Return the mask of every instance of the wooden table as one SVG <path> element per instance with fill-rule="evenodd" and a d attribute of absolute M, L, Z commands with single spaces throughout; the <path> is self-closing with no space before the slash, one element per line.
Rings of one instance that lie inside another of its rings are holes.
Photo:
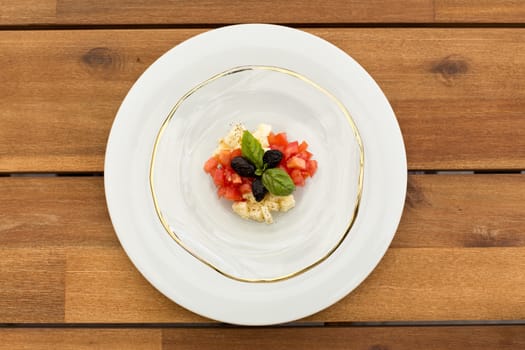
<path fill-rule="evenodd" d="M 0 0 L 0 349 L 96 348 L 119 349 L 239 349 L 243 347 L 281 349 L 525 349 L 525 70 L 525 2 L 508 0 L 405 0 L 244 1 L 236 3 L 224 1 L 60 0 Z M 304 29 L 336 44 L 360 62 L 377 81 L 393 105 L 404 135 L 408 155 L 409 177 L 406 205 L 396 238 L 376 270 L 359 288 L 331 308 L 285 327 L 244 328 L 221 325 L 183 309 L 160 294 L 134 268 L 120 246 L 107 214 L 103 185 L 103 161 L 108 132 L 120 102 L 139 75 L 163 52 L 195 34 L 226 24 L 245 22 L 283 23 Z"/>

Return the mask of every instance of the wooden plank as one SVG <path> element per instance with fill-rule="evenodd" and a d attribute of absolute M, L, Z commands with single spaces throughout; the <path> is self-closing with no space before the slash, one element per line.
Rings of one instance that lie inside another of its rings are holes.
<path fill-rule="evenodd" d="M 113 231 L 105 202 L 103 177 L 67 177 L 37 178 L 5 177 L 0 179 L 0 193 L 2 193 L 0 203 L 0 248 L 32 248 L 36 249 L 49 248 L 60 248 L 90 246 L 109 247 L 119 247 L 120 245 Z"/>
<path fill-rule="evenodd" d="M 458 176 L 433 175 L 429 176 L 409 176 L 407 194 L 403 217 L 391 246 L 396 248 L 423 247 L 433 248 L 438 247 L 525 247 L 525 209 L 521 203 L 525 197 L 525 176 L 521 175 L 494 176 L 488 175 L 466 175 Z"/>
<path fill-rule="evenodd" d="M 513 350 L 525 347 L 525 326 L 467 326 L 419 327 L 415 326 L 395 327 L 297 327 L 275 328 L 240 328 L 236 327 L 202 328 L 126 329 L 103 329 L 99 328 L 79 329 L 48 328 L 26 329 L 0 329 L 0 349 L 12 350 L 25 349 L 39 350 L 52 348 L 69 349 L 151 349 L 176 350 L 267 349 L 283 350 L 296 349 L 343 349 L 347 350 L 362 349 L 378 350 L 393 349 L 415 349 L 438 350 L 452 349 L 473 350 Z"/>
<path fill-rule="evenodd" d="M 357 290 L 332 307 L 305 320 L 317 322 L 497 319 L 525 319 L 525 276 L 522 272 L 525 266 L 524 218 L 519 214 L 524 212 L 525 175 L 410 175 L 406 209 L 394 243 L 376 270 Z M 107 214 L 104 209 L 105 203 L 102 194 L 102 178 L 75 177 L 23 178 L 0 177 L 0 191 L 4 196 L 2 202 L 17 204 L 2 206 L 0 213 L 0 292 L 0 322 L 134 322 L 208 322 L 174 304 L 150 286 L 133 266 L 115 240 Z M 30 219 L 18 214 L 21 205 L 29 205 Z M 75 212 L 75 221 L 68 223 L 64 218 Z M 32 192 L 34 204 L 25 199 Z"/>
<path fill-rule="evenodd" d="M 6 248 L 0 247 L 0 323 L 45 322 L 63 322 L 65 309 L 64 303 L 65 291 L 65 281 L 64 277 L 66 260 L 64 252 L 57 250 L 33 248 Z M 36 236 L 39 232 L 33 232 Z"/>
<path fill-rule="evenodd" d="M 391 248 L 369 278 L 353 292 L 338 303 L 327 309 L 304 320 L 308 322 L 415 321 L 440 320 L 495 320 L 500 319 L 519 320 L 525 318 L 525 276 L 522 272 L 525 268 L 525 247 L 513 248 Z M 121 250 L 84 249 L 68 254 L 68 269 L 66 273 L 66 321 L 72 323 L 125 322 L 207 322 L 202 318 L 182 309 L 156 292 L 138 273 Z M 98 263 L 89 263 L 95 259 Z"/>
<path fill-rule="evenodd" d="M 65 350 L 103 349 L 150 350 L 158 350 L 162 349 L 161 339 L 162 335 L 162 330 L 158 329 L 61 329 L 49 328 L 25 329 L 0 329 L 0 349 L 11 350 L 24 350 L 28 349 L 35 350 L 60 349 Z"/>
<path fill-rule="evenodd" d="M 65 321 L 69 323 L 123 323 L 132 322 L 136 323 L 185 322 L 209 322 L 208 320 L 192 313 L 171 301 L 150 285 L 132 264 L 122 249 L 69 249 L 67 257 L 66 288 L 65 299 L 66 308 Z"/>
<path fill-rule="evenodd" d="M 525 277 L 522 272 L 525 267 L 524 248 L 391 248 L 373 273 L 352 293 L 336 305 L 306 319 L 313 321 L 391 321 L 410 320 L 414 321 L 437 320 L 496 320 L 500 319 L 519 320 L 525 318 L 525 296 L 522 291 L 525 286 Z"/>
<path fill-rule="evenodd" d="M 475 350 L 482 349 L 506 350 L 517 349 L 525 346 L 525 326 L 493 326 L 468 326 L 466 327 L 348 327 L 334 328 L 330 327 L 286 328 L 237 328 L 215 329 L 197 329 L 185 330 L 173 329 L 163 330 L 163 349 L 192 350 L 207 350 L 228 348 L 232 350 L 249 348 L 254 349 L 271 349 L 275 350 L 306 349 L 356 350 L 367 349 L 371 350 L 410 349 L 441 350 L 450 349 Z"/>
<path fill-rule="evenodd" d="M 56 23 L 56 0 L 22 0 L 18 1 L 0 0 L 0 25 L 32 25 L 51 24 Z"/>
<path fill-rule="evenodd" d="M 435 0 L 435 22 L 452 22 L 459 23 L 463 22 L 480 23 L 525 23 L 525 2 L 517 0 L 478 0 L 474 1 L 470 0 Z"/>
<path fill-rule="evenodd" d="M 102 2 L 91 0 L 23 0 L 20 5 L 14 4 L 8 0 L 0 0 L 0 4 L 7 7 L 6 13 L 0 16 L 0 25 L 55 24 L 123 24 L 127 25 L 144 24 L 217 24 L 240 23 L 336 23 L 433 22 L 433 0 L 406 0 L 387 3 L 383 0 L 333 0 L 305 2 L 300 0 L 280 1 L 259 1 L 251 0 L 234 2 L 222 0 L 200 1 L 178 0 L 179 1 L 157 0 L 146 2 L 138 0 L 114 0 Z M 33 4 L 37 4 L 36 9 L 32 9 Z M 44 11 L 45 17 L 39 17 Z M 52 14 L 47 11 L 53 9 Z"/>
<path fill-rule="evenodd" d="M 374 76 L 392 103 L 404 134 L 410 169 L 525 169 L 525 120 L 522 116 L 525 105 L 525 49 L 525 29 L 486 29 L 313 29 L 309 31 L 331 41 L 352 55 Z M 105 146 L 113 118 L 128 89 L 149 64 L 170 47 L 202 30 L 179 30 L 15 31 L 0 32 L 0 75 L 4 78 L 0 100 L 3 107 L 0 113 L 0 172 L 67 171 L 102 171 Z"/>
<path fill-rule="evenodd" d="M 513 174 L 509 175 L 409 175 L 406 203 L 398 231 L 392 243 L 393 248 L 525 247 L 525 221 L 524 217 L 525 175 Z M 2 196 L 0 203 L 0 247 L 5 248 L 63 249 L 87 247 L 106 248 L 121 247 L 112 227 L 106 207 L 102 177 L 56 177 L 42 178 L 2 177 L 0 181 L 0 192 Z"/>
<path fill-rule="evenodd" d="M 264 2 L 252 0 L 236 2 L 221 0 L 200 1 L 178 0 L 157 0 L 145 2 L 138 0 L 114 0 L 101 2 L 94 0 L 28 0 L 18 1 L 0 0 L 0 25 L 109 25 L 113 24 L 126 25 L 156 24 L 169 25 L 248 23 L 342 24 L 362 23 L 524 23 L 525 5 L 522 1 L 510 0 L 483 0 L 479 1 L 463 0 L 400 0 L 396 1 L 378 0 L 342 0 L 308 1 L 292 0 L 284 2 L 273 0 Z"/>

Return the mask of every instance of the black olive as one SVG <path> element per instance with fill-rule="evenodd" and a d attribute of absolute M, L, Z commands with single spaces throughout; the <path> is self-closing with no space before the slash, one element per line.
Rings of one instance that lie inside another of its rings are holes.
<path fill-rule="evenodd" d="M 253 164 L 241 156 L 237 156 L 231 160 L 231 166 L 236 173 L 243 177 L 254 177 L 256 168 Z"/>
<path fill-rule="evenodd" d="M 264 153 L 263 158 L 263 162 L 266 163 L 268 168 L 273 168 L 279 165 L 283 157 L 283 153 L 278 150 L 269 150 Z"/>
<path fill-rule="evenodd" d="M 256 200 L 256 201 L 260 202 L 265 196 L 267 192 L 267 190 L 264 186 L 261 179 L 257 178 L 253 181 L 252 186 L 252 192 Z"/>

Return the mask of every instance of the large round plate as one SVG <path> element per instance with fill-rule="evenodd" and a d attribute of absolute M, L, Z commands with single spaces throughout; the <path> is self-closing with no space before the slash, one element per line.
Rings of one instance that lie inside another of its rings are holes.
<path fill-rule="evenodd" d="M 317 37 L 301 31 L 279 26 L 253 24 L 224 27 L 193 37 L 170 50 L 149 67 L 134 85 L 121 105 L 111 131 L 105 160 L 105 189 L 110 216 L 121 243 L 131 260 L 148 281 L 169 298 L 193 312 L 224 322 L 248 325 L 261 325 L 281 323 L 304 317 L 330 306 L 358 286 L 380 261 L 394 236 L 402 211 L 406 189 L 406 160 L 402 137 L 392 109 L 378 86 L 362 67 L 340 49 Z M 177 101 L 193 88 L 217 74 L 242 66 L 278 67 L 303 75 L 331 93 L 351 114 L 363 141 L 365 162 L 362 195 L 358 214 L 350 232 L 338 247 L 327 259 L 304 272 L 291 278 L 268 283 L 248 283 L 229 278 L 190 254 L 167 234 L 156 213 L 149 182 L 151 156 L 159 129 Z"/>

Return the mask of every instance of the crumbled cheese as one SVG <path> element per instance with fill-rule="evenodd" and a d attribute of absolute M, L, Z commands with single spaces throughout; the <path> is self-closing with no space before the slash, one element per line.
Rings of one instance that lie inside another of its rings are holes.
<path fill-rule="evenodd" d="M 218 154 L 221 150 L 229 150 L 229 151 L 241 148 L 242 135 L 246 129 L 243 124 L 235 124 L 230 131 L 227 136 L 219 140 L 219 144 L 214 153 L 214 155 Z M 260 124 L 257 128 L 252 134 L 261 144 L 263 148 L 267 149 L 269 146 L 268 140 L 267 138 L 271 131 L 271 126 L 266 124 Z"/>
<path fill-rule="evenodd" d="M 273 223 L 273 218 L 271 214 L 272 211 L 277 212 L 285 212 L 291 209 L 295 206 L 295 201 L 293 195 L 283 196 L 278 196 L 268 193 L 261 202 L 257 202 L 252 193 L 248 193 L 243 196 L 246 201 L 241 201 L 233 203 L 232 207 L 233 211 L 243 218 L 254 220 L 260 222 L 265 222 L 269 224 Z"/>
<path fill-rule="evenodd" d="M 241 148 L 241 143 L 243 132 L 247 129 L 241 124 L 235 124 L 232 128 L 226 137 L 219 140 L 219 144 L 217 148 L 213 154 L 217 154 L 223 150 L 233 150 Z"/>
<path fill-rule="evenodd" d="M 252 133 L 255 138 L 258 139 L 264 149 L 269 147 L 268 136 L 270 133 L 272 129 L 270 125 L 266 124 L 260 124 L 254 132 Z"/>

